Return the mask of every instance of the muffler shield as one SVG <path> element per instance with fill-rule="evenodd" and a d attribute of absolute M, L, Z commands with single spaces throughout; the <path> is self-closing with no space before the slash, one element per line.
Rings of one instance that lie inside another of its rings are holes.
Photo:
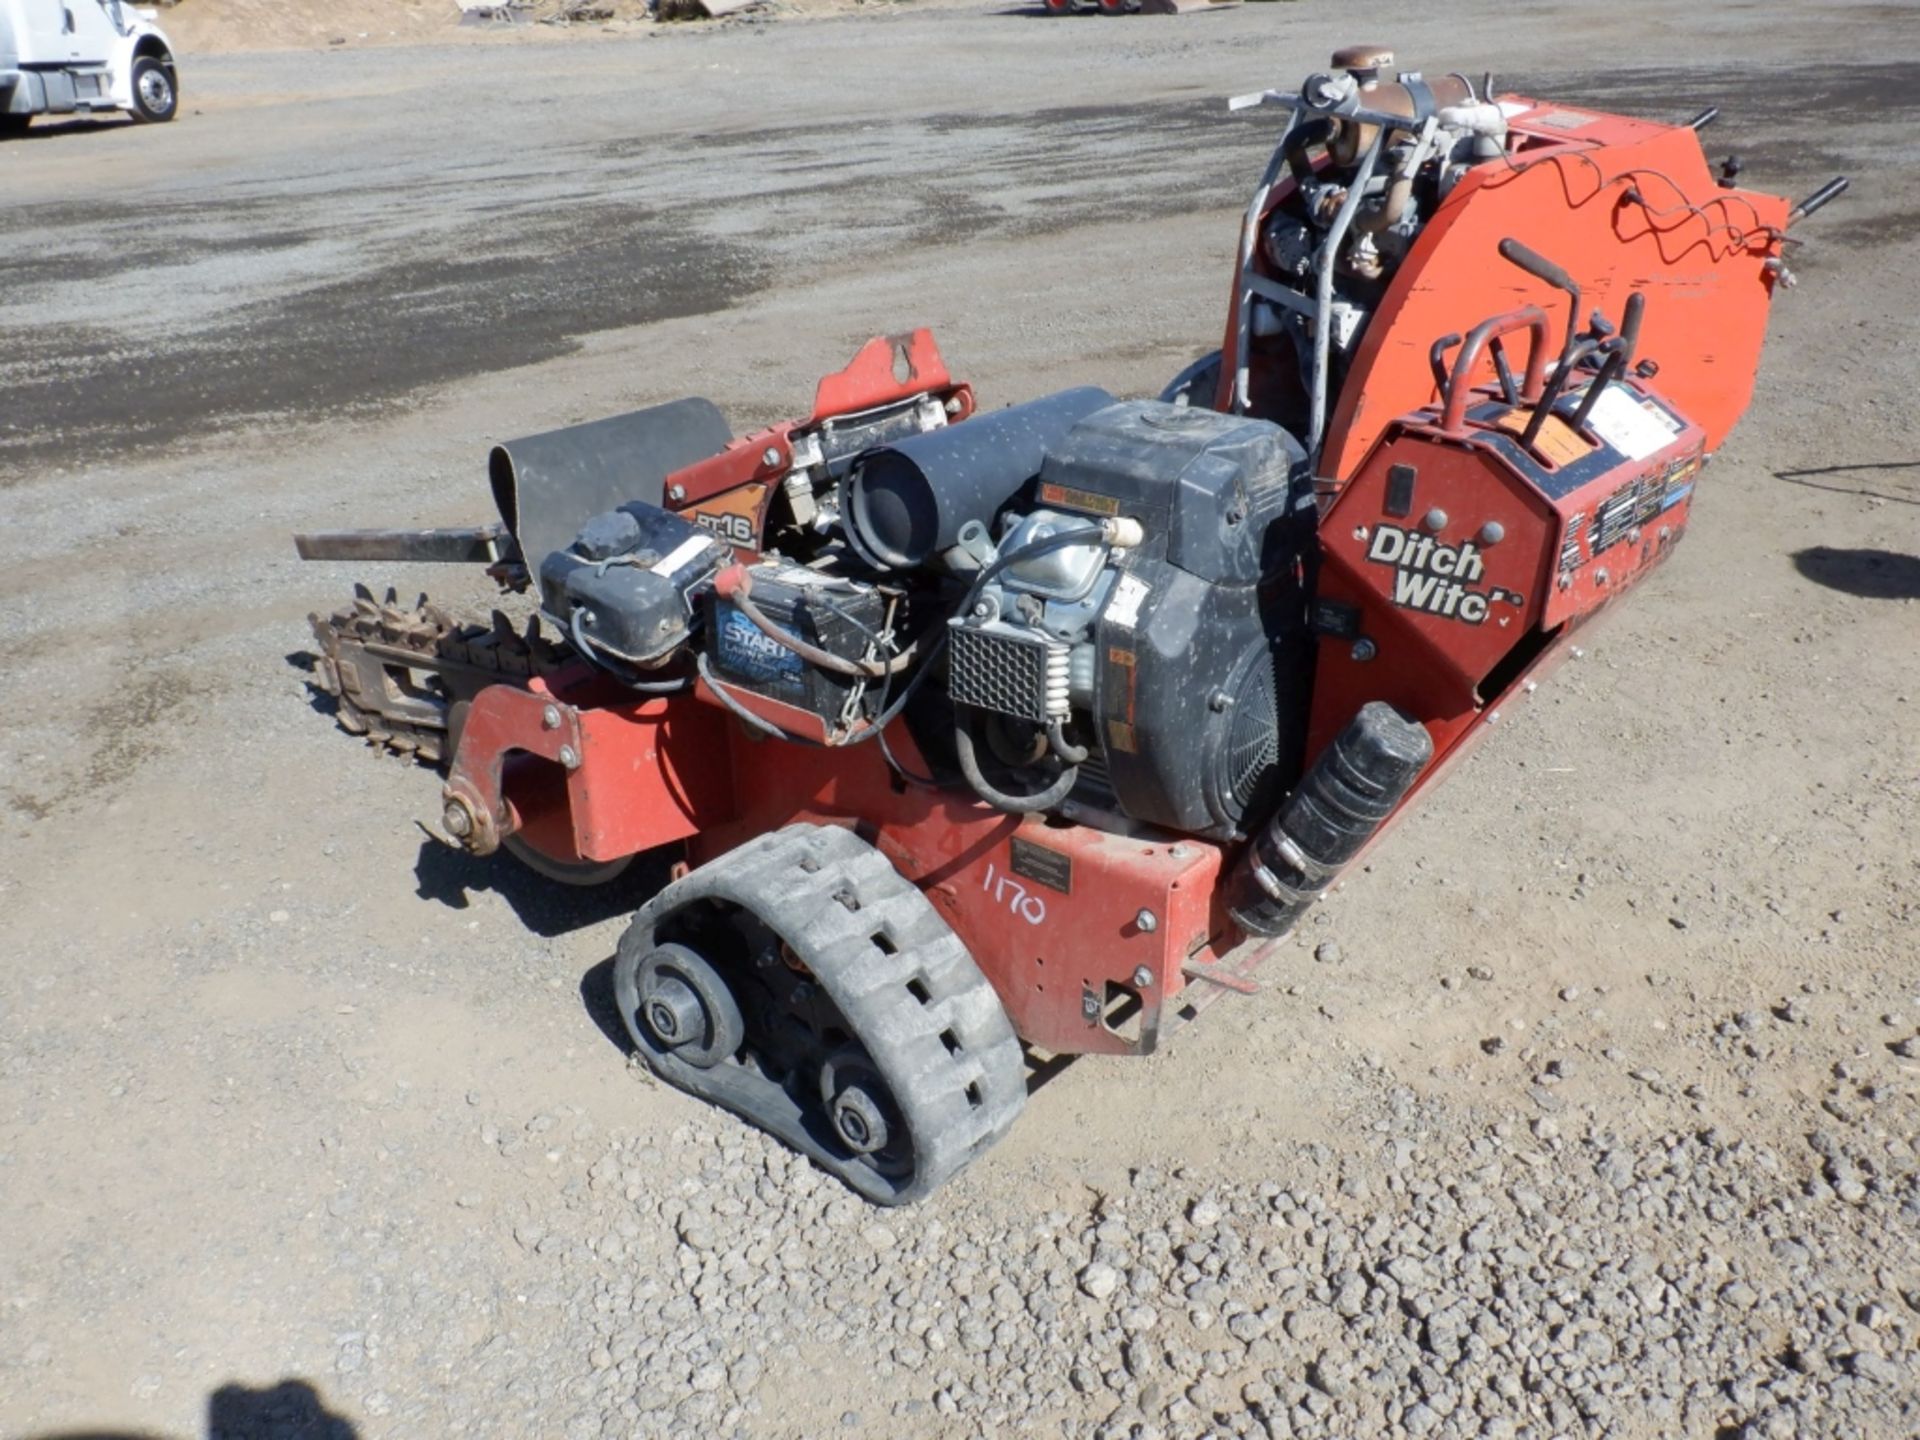
<path fill-rule="evenodd" d="M 489 456 L 489 479 L 499 515 L 517 540 L 528 570 L 537 576 L 545 557 L 568 546 L 588 520 L 634 500 L 662 506 L 667 475 L 721 452 L 734 438 L 726 421 L 712 401 L 691 397 L 617 416 L 496 444 Z"/>

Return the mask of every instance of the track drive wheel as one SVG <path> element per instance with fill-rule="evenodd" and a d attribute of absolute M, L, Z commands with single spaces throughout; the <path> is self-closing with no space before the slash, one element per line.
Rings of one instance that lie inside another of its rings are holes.
<path fill-rule="evenodd" d="M 1005 1134 L 1025 1100 L 1024 1059 L 995 991 L 930 903 L 874 849 L 845 828 L 796 824 L 752 840 L 670 885 L 640 910 L 619 945 L 614 968 L 615 998 L 629 1036 L 651 1069 L 674 1086 L 731 1110 L 805 1153 L 869 1200 L 890 1206 L 920 1200 Z"/>

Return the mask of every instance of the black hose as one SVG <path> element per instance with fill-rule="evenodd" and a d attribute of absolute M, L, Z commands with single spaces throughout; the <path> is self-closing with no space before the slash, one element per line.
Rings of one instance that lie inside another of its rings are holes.
<path fill-rule="evenodd" d="M 1073 744 L 1064 738 L 1064 719 L 1055 718 L 1048 723 L 1046 730 L 1050 751 L 1068 766 L 1077 766 L 1088 758 L 1089 752 L 1086 747 Z"/>
<path fill-rule="evenodd" d="M 1042 791 L 1026 795 L 1013 795 L 998 789 L 985 776 L 976 753 L 970 714 L 955 725 L 955 747 L 963 775 L 979 797 L 996 808 L 1009 813 L 1024 814 L 1047 810 L 1063 801 L 1071 791 L 1077 779 L 1078 765 L 1066 766 L 1052 784 Z"/>

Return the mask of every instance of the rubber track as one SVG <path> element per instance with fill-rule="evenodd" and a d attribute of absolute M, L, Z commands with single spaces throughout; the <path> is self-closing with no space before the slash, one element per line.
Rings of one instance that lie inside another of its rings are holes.
<path fill-rule="evenodd" d="M 922 1199 L 1002 1137 L 1016 1118 L 1026 1097 L 1024 1055 L 997 996 L 961 943 L 923 895 L 864 840 L 843 828 L 798 823 L 754 839 L 670 885 L 640 910 L 618 947 L 615 990 L 636 1045 L 655 1072 L 675 1086 L 732 1110 L 802 1151 L 877 1204 L 898 1205 Z M 636 1019 L 635 973 L 663 924 L 679 910 L 716 899 L 745 907 L 785 941 L 833 1001 L 885 1080 L 914 1140 L 914 1168 L 909 1176 L 889 1177 L 835 1152 L 814 1109 L 813 1122 L 782 1088 L 735 1060 L 701 1071 L 653 1043 Z"/>

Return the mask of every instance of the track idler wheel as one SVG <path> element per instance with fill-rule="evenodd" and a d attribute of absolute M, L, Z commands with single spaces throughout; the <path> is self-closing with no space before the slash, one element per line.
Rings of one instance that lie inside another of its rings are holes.
<path fill-rule="evenodd" d="M 659 1076 L 766 1129 L 878 1204 L 902 1204 L 924 1197 L 1005 1133 L 1025 1100 L 1025 1060 L 996 994 L 958 940 L 922 894 L 851 830 L 802 824 L 756 838 L 668 886 L 640 911 L 618 947 L 613 976 L 616 1005 L 638 1052 Z"/>
<path fill-rule="evenodd" d="M 740 1009 L 727 983 L 707 960 L 682 945 L 665 944 L 647 954 L 636 969 L 635 1005 L 638 1016 L 655 1041 L 684 1063 L 704 1070 L 732 1056 L 740 1047 L 746 1031 Z"/>
<path fill-rule="evenodd" d="M 904 1119 L 899 1115 L 890 1090 L 863 1049 L 851 1045 L 831 1055 L 821 1068 L 821 1099 L 836 1137 L 849 1152 L 866 1158 L 868 1164 L 886 1174 L 901 1175 L 911 1170 L 911 1145 Z"/>

